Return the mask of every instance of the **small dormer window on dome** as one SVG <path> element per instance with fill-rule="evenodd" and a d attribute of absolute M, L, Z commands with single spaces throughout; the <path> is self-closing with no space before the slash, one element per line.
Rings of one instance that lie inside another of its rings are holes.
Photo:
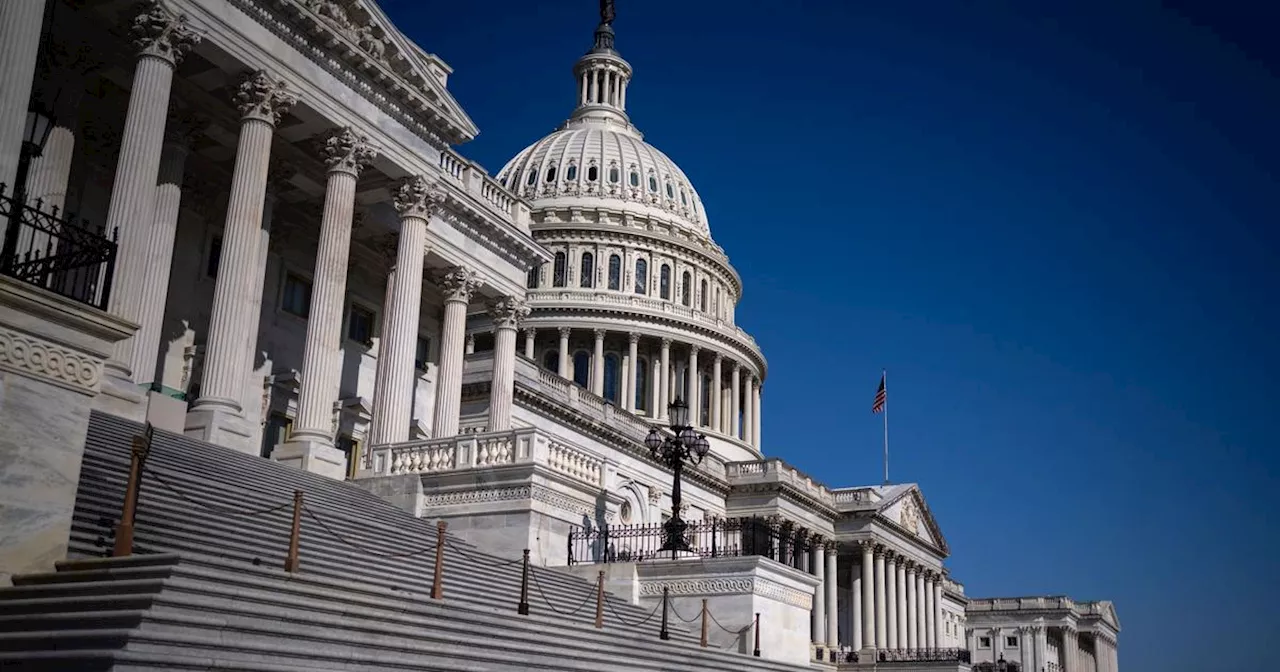
<path fill-rule="evenodd" d="M 554 165 L 547 168 L 545 181 L 548 183 L 553 183 L 555 180 L 556 172 L 556 168 Z"/>
<path fill-rule="evenodd" d="M 571 182 L 577 180 L 577 166 L 571 161 L 566 170 L 565 180 Z"/>
<path fill-rule="evenodd" d="M 528 174 L 527 182 L 527 186 L 535 186 L 537 179 L 537 170 L 530 170 Z"/>
<path fill-rule="evenodd" d="M 651 174 L 648 177 L 648 188 L 650 192 L 654 193 L 658 193 L 658 183 L 656 177 Z"/>
<path fill-rule="evenodd" d="M 639 187 L 640 183 L 640 176 L 638 171 L 633 168 L 631 172 L 629 177 L 630 185 L 633 187 Z"/>
<path fill-rule="evenodd" d="M 687 199 L 685 190 L 681 187 L 680 194 L 681 205 L 688 206 Z"/>
<path fill-rule="evenodd" d="M 598 167 L 594 165 L 590 165 L 587 170 L 587 181 L 593 183 L 598 180 Z"/>
<path fill-rule="evenodd" d="M 670 182 L 666 182 L 666 193 L 668 199 L 674 199 L 675 195 L 673 186 Z"/>
<path fill-rule="evenodd" d="M 609 182 L 613 184 L 617 184 L 620 180 L 620 171 L 616 165 L 611 165 L 609 172 Z"/>

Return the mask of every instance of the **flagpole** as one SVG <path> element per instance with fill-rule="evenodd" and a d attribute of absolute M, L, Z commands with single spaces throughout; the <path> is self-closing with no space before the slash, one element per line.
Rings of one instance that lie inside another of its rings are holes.
<path fill-rule="evenodd" d="M 889 475 L 889 460 L 888 437 L 887 412 L 887 370 L 882 369 L 882 381 L 884 382 L 885 392 L 882 413 L 884 424 L 884 483 L 886 486 L 890 484 Z"/>

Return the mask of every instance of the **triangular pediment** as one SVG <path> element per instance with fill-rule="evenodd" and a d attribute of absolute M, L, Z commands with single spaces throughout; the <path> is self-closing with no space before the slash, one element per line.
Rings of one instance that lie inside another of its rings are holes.
<path fill-rule="evenodd" d="M 922 495 L 918 486 L 914 484 L 903 484 L 886 487 L 878 511 L 879 515 L 908 534 L 913 535 L 921 542 L 937 549 L 945 555 L 949 553 L 949 549 L 938 525 Z"/>
<path fill-rule="evenodd" d="M 398 95 L 409 95 L 416 99 L 415 111 L 436 126 L 451 143 L 465 142 L 475 137 L 479 130 L 446 87 L 448 66 L 437 58 L 426 53 L 399 31 L 373 0 L 276 0 L 293 7 L 299 17 L 331 31 L 333 36 L 320 36 L 321 45 L 346 61 L 351 61 L 374 80 Z"/>

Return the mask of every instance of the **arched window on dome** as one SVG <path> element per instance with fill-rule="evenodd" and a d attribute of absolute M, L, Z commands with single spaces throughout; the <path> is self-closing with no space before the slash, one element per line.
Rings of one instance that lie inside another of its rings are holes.
<path fill-rule="evenodd" d="M 566 173 L 565 180 L 571 182 L 576 180 L 577 176 L 577 167 L 575 163 L 570 163 L 566 169 Z"/>
<path fill-rule="evenodd" d="M 598 167 L 593 165 L 588 167 L 587 174 L 587 181 L 595 183 L 598 179 Z"/>
<path fill-rule="evenodd" d="M 631 187 L 638 187 L 640 184 L 640 177 L 639 172 L 633 169 L 630 174 L 629 178 Z"/>
<path fill-rule="evenodd" d="M 708 298 L 707 283 L 706 279 L 702 279 L 700 283 L 700 294 L 699 298 L 700 310 L 705 313 L 707 310 Z"/>
<path fill-rule="evenodd" d="M 553 271 L 553 287 L 564 287 L 566 284 L 566 256 L 565 252 L 561 251 L 555 253 Z"/>
<path fill-rule="evenodd" d="M 615 184 L 619 182 L 620 178 L 620 171 L 616 165 L 610 167 L 609 176 L 609 182 Z"/>
<path fill-rule="evenodd" d="M 658 183 L 657 179 L 654 175 L 650 174 L 648 177 L 648 188 L 650 192 L 654 193 L 658 193 Z"/>
<path fill-rule="evenodd" d="M 716 285 L 714 289 L 712 309 L 713 314 L 720 316 L 720 303 L 721 289 L 719 285 Z"/>
<path fill-rule="evenodd" d="M 616 291 L 620 291 L 621 277 L 621 257 L 617 254 L 612 254 L 609 259 L 608 274 L 608 289 Z"/>
<path fill-rule="evenodd" d="M 579 350 L 573 356 L 573 379 L 576 384 L 585 388 L 589 385 L 590 375 L 590 355 L 584 350 Z"/>
<path fill-rule="evenodd" d="M 674 188 L 670 182 L 666 182 L 666 194 L 668 199 L 674 199 L 675 195 Z"/>
<path fill-rule="evenodd" d="M 553 349 L 545 352 L 543 359 L 543 367 L 547 370 L 553 372 L 558 372 L 559 366 L 559 352 Z"/>
<path fill-rule="evenodd" d="M 580 286 L 584 288 L 592 288 L 594 284 L 595 271 L 594 266 L 594 255 L 589 252 L 583 252 L 580 265 Z"/>
<path fill-rule="evenodd" d="M 535 169 L 531 169 L 528 174 L 527 183 L 528 186 L 533 186 L 536 184 L 537 176 L 537 172 Z"/>
<path fill-rule="evenodd" d="M 619 403 L 620 360 L 617 354 L 611 353 L 607 353 L 604 358 L 604 397 L 615 404 Z"/>
<path fill-rule="evenodd" d="M 556 167 L 553 165 L 548 167 L 546 174 L 545 180 L 547 183 L 551 183 L 555 181 L 556 171 Z"/>
<path fill-rule="evenodd" d="M 634 408 L 638 411 L 648 410 L 647 402 L 646 404 L 649 370 L 649 363 L 647 359 L 639 358 L 636 367 L 636 386 L 634 392 Z"/>
<path fill-rule="evenodd" d="M 690 271 L 686 271 L 682 273 L 681 284 L 681 303 L 687 307 L 691 306 L 691 301 L 692 283 Z"/>
<path fill-rule="evenodd" d="M 670 276 L 671 270 L 669 265 L 664 263 L 660 269 L 660 279 L 659 283 L 660 289 L 660 298 L 664 300 L 670 300 Z"/>
<path fill-rule="evenodd" d="M 647 294 L 647 284 L 648 280 L 647 271 L 647 261 L 644 259 L 637 259 L 635 273 L 635 293 L 643 295 Z"/>
<path fill-rule="evenodd" d="M 527 277 L 527 288 L 532 289 L 536 289 L 538 285 L 540 270 L 540 266 L 533 266 L 528 270 Z"/>
<path fill-rule="evenodd" d="M 686 191 L 681 187 L 680 194 L 680 198 L 682 205 L 688 206 Z"/>

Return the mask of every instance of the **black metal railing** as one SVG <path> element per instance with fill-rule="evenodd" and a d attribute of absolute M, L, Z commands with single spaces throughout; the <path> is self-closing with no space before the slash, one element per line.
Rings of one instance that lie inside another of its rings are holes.
<path fill-rule="evenodd" d="M 703 558 L 749 556 L 764 556 L 795 567 L 800 555 L 810 551 L 809 536 L 786 526 L 761 518 L 733 518 L 720 520 L 688 522 L 684 540 L 693 553 Z M 598 527 L 573 526 L 570 531 L 568 542 L 568 564 L 582 564 L 643 561 L 666 556 L 669 551 L 659 552 L 665 541 L 663 524 L 645 524 Z"/>
<path fill-rule="evenodd" d="M 109 235 L 100 227 L 95 228 L 60 215 L 57 208 L 45 208 L 39 199 L 29 204 L 22 203 L 7 195 L 5 185 L 0 185 L 0 221 L 3 225 L 3 243 L 0 247 L 0 273 L 98 308 L 107 309 L 117 254 L 116 231 Z"/>
<path fill-rule="evenodd" d="M 908 662 L 958 662 L 967 663 L 971 662 L 970 650 L 960 648 L 941 648 L 939 649 L 888 650 L 877 650 L 877 661 L 883 663 Z"/>

